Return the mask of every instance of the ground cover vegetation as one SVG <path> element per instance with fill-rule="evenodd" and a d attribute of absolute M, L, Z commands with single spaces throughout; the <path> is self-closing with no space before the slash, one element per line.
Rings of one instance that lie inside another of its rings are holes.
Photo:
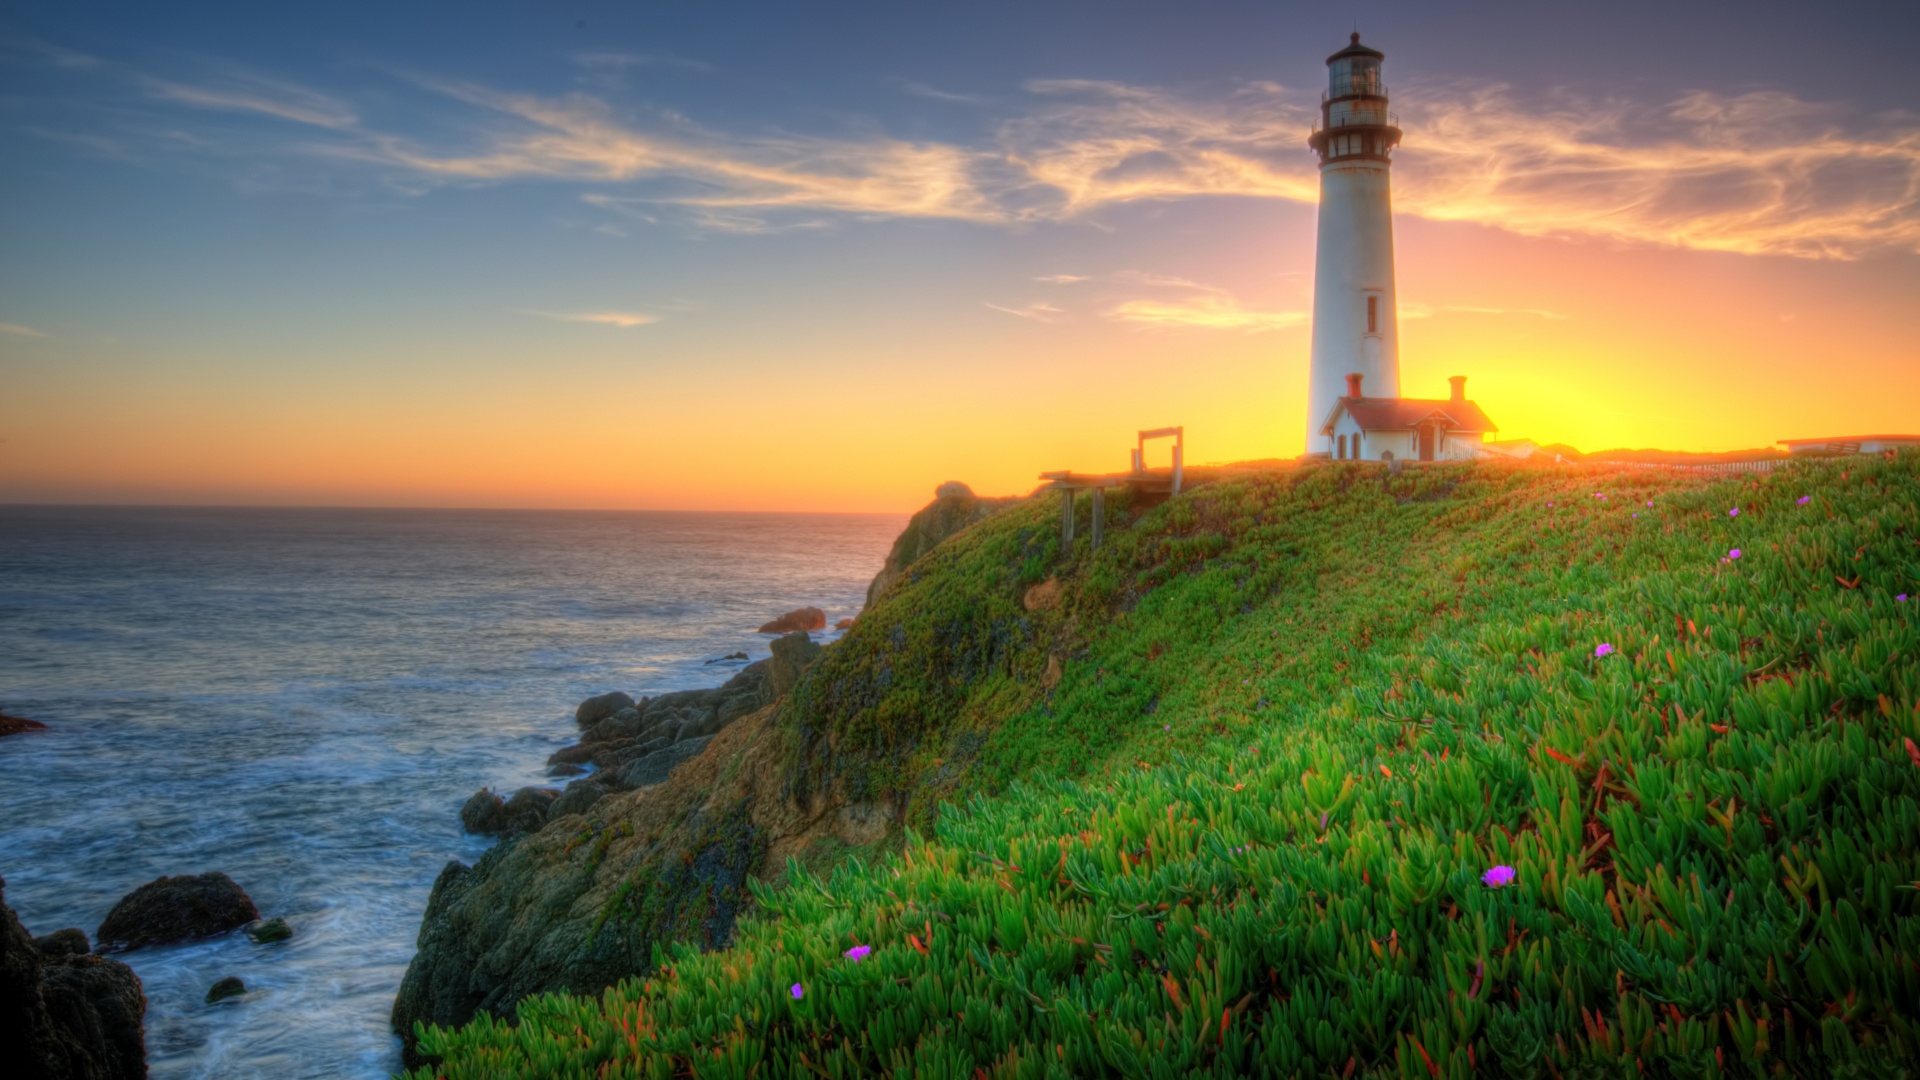
<path fill-rule="evenodd" d="M 1405 470 L 1344 463 L 1232 476 L 1151 509 L 1121 505 L 1103 550 L 1060 551 L 1052 501 L 1005 510 L 925 556 L 806 677 L 779 714 L 798 798 L 824 777 L 908 806 L 902 842 L 819 873 L 793 863 L 721 950 L 657 949 L 652 970 L 594 997 L 546 995 L 521 1002 L 517 1026 L 485 1015 L 460 1030 L 423 1029 L 419 1049 L 442 1059 L 417 1077 L 575 1076 L 1564 1076 L 1903 1075 L 1920 1056 L 1920 662 L 1920 453 L 1819 461 L 1724 479 L 1668 469 L 1478 465 Z"/>

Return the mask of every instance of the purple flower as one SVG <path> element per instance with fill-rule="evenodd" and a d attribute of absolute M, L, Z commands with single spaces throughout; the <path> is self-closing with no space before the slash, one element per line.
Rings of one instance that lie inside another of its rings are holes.
<path fill-rule="evenodd" d="M 1895 598 L 1897 602 L 1905 602 L 1908 598 L 1908 594 L 1898 594 Z"/>
<path fill-rule="evenodd" d="M 793 999 L 798 1000 L 802 998 L 804 993 L 801 983 L 795 983 L 790 987 L 790 992 Z"/>
<path fill-rule="evenodd" d="M 845 951 L 844 956 L 848 959 L 856 963 L 865 959 L 872 951 L 871 946 L 863 945 L 858 945 Z"/>
<path fill-rule="evenodd" d="M 1803 496 L 1796 500 L 1797 505 L 1807 505 L 1810 501 L 1810 496 Z"/>
<path fill-rule="evenodd" d="M 1320 828 L 1323 831 L 1327 828 L 1328 816 L 1324 811 L 1320 816 L 1319 822 Z"/>
<path fill-rule="evenodd" d="M 1163 725 L 1163 731 L 1170 731 L 1170 725 Z"/>
<path fill-rule="evenodd" d="M 1739 508 L 1736 507 L 1729 510 L 1728 513 L 1730 517 L 1736 517 L 1740 514 Z"/>
<path fill-rule="evenodd" d="M 1499 888 L 1512 884 L 1517 875 L 1513 867 L 1502 865 L 1497 865 L 1483 874 L 1481 879 L 1485 885 L 1494 888 Z"/>
<path fill-rule="evenodd" d="M 1728 557 L 1729 560 L 1738 560 L 1742 555 L 1742 549 L 1734 548 L 1729 550 Z"/>
<path fill-rule="evenodd" d="M 1631 514 L 1633 518 L 1637 519 L 1638 515 L 1636 511 L 1635 513 Z"/>
<path fill-rule="evenodd" d="M 1609 655 L 1615 651 L 1614 647 L 1609 643 L 1601 643 L 1594 649 L 1594 657 L 1599 658 Z"/>
<path fill-rule="evenodd" d="M 1652 500 L 1648 500 L 1645 505 L 1650 508 L 1654 505 Z"/>

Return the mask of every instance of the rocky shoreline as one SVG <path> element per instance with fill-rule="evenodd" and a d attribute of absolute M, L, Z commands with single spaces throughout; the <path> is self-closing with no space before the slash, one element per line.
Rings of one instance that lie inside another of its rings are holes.
<path fill-rule="evenodd" d="M 604 693 L 581 702 L 575 713 L 580 741 L 551 755 L 550 774 L 576 777 L 563 789 L 529 786 L 504 797 L 484 788 L 462 807 L 463 825 L 503 839 L 470 866 L 450 861 L 432 887 L 413 959 L 395 999 L 391 1020 L 409 1067 L 426 1064 L 415 1048 L 417 1025 L 458 1026 L 484 1013 L 510 1021 L 521 999 L 547 991 L 590 994 L 651 969 L 658 950 L 681 942 L 708 949 L 726 947 L 736 919 L 751 905 L 750 880 L 777 874 L 788 858 L 872 844 L 898 829 L 901 804 L 829 774 L 796 778 L 795 731 L 775 719 L 826 649 L 807 630 L 825 628 L 825 612 L 806 607 L 767 624 L 763 632 L 782 632 L 767 659 L 747 664 L 721 686 L 635 700 L 624 692 Z M 869 605 L 916 560 L 944 540 L 1017 499 L 978 499 L 964 484 L 948 483 L 898 537 L 868 596 Z"/>

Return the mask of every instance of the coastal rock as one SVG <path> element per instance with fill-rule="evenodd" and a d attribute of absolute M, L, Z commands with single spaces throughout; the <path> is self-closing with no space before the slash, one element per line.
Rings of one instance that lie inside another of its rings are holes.
<path fill-rule="evenodd" d="M 578 705 L 576 711 L 576 723 L 583 729 L 590 728 L 599 722 L 623 709 L 631 708 L 636 704 L 630 696 L 623 692 L 615 691 L 587 699 Z"/>
<path fill-rule="evenodd" d="M 546 775 L 557 778 L 579 776 L 588 771 L 582 765 L 562 763 L 550 765 L 546 771 Z"/>
<path fill-rule="evenodd" d="M 571 765 L 581 765 L 587 763 L 592 757 L 593 747 L 583 740 L 584 742 L 563 748 L 549 756 L 547 762 L 550 766 Z"/>
<path fill-rule="evenodd" d="M 613 789 L 599 774 L 595 776 L 576 781 L 568 785 L 566 789 L 548 808 L 548 820 L 552 821 L 569 815 L 586 813 L 598 802 L 614 793 Z"/>
<path fill-rule="evenodd" d="M 649 754 L 622 768 L 619 774 L 619 784 L 626 789 L 641 788 L 664 782 L 673 768 L 700 753 L 712 739 L 711 735 L 682 740 Z"/>
<path fill-rule="evenodd" d="M 851 629 L 854 624 L 854 619 L 849 617 L 838 620 L 835 624 L 835 630 L 844 631 Z"/>
<path fill-rule="evenodd" d="M 506 830 L 506 816 L 505 799 L 488 789 L 484 788 L 472 795 L 463 806 L 459 815 L 463 827 L 467 832 L 479 835 L 493 835 Z"/>
<path fill-rule="evenodd" d="M 205 997 L 205 1004 L 213 1004 L 227 998 L 243 995 L 247 992 L 244 982 L 238 977 L 229 976 L 221 979 L 212 985 Z"/>
<path fill-rule="evenodd" d="M 744 661 L 749 659 L 748 654 L 742 650 L 734 653 L 721 657 L 708 660 L 703 663 L 709 665 L 729 662 L 732 661 Z"/>
<path fill-rule="evenodd" d="M 913 563 L 942 542 L 1001 509 L 1019 502 L 1017 498 L 980 498 L 964 483 L 949 481 L 936 488 L 934 501 L 913 516 L 890 550 L 882 568 L 870 584 L 866 598 L 866 608 L 870 611 L 876 602 Z"/>
<path fill-rule="evenodd" d="M 773 641 L 769 673 L 770 690 L 774 698 L 784 697 L 798 681 L 801 673 L 822 653 L 823 647 L 817 643 L 805 632 L 794 632 Z"/>
<path fill-rule="evenodd" d="M 28 732 L 41 731 L 47 730 L 47 725 L 30 719 L 8 715 L 4 711 L 0 711 L 0 737 Z"/>
<path fill-rule="evenodd" d="M 145 1000 L 138 977 L 124 963 L 88 954 L 48 955 L 39 948 L 4 901 L 4 880 L 0 880 L 0 1044 L 12 1075 L 89 1080 L 136 1080 L 147 1075 L 143 1030 Z M 46 936 L 70 941 L 65 930 Z"/>
<path fill-rule="evenodd" d="M 796 631 L 824 630 L 827 625 L 825 612 L 817 607 L 807 606 L 787 613 L 778 618 L 759 627 L 758 632 L 784 634 Z"/>
<path fill-rule="evenodd" d="M 581 737 L 582 744 L 609 742 L 633 737 L 649 724 L 638 709 L 629 708 L 620 710 L 586 730 Z"/>
<path fill-rule="evenodd" d="M 550 788 L 523 787 L 515 792 L 505 803 L 506 830 L 510 832 L 533 832 L 541 828 L 545 823 L 549 806 L 558 798 L 560 791 Z"/>
<path fill-rule="evenodd" d="M 207 937 L 223 933 L 260 918 L 258 910 L 242 888 L 223 872 L 162 877 L 139 887 L 114 905 L 94 936 L 101 953 Z"/>
<path fill-rule="evenodd" d="M 93 949 L 84 931 L 78 928 L 66 928 L 47 935 L 36 937 L 32 940 L 33 947 L 44 956 L 50 958 L 71 955 L 88 955 Z"/>
<path fill-rule="evenodd" d="M 283 917 L 274 917 L 248 926 L 245 931 L 250 940 L 257 944 L 268 944 L 290 939 L 294 932 Z"/>

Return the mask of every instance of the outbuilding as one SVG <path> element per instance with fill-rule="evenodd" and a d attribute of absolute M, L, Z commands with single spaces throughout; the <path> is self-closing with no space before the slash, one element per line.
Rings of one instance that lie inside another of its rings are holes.
<path fill-rule="evenodd" d="M 1326 456 L 1341 460 L 1467 461 L 1482 456 L 1486 434 L 1498 430 L 1482 410 L 1464 396 L 1465 376 L 1450 377 L 1451 393 L 1449 399 L 1369 398 L 1363 395 L 1362 374 L 1348 374 L 1348 394 L 1338 399 L 1321 427 Z"/>
<path fill-rule="evenodd" d="M 1815 456 L 1860 453 L 1874 453 L 1906 447 L 1920 447 L 1920 435 L 1856 435 L 1837 437 L 1779 440 L 1794 456 L 1807 455 Z"/>

